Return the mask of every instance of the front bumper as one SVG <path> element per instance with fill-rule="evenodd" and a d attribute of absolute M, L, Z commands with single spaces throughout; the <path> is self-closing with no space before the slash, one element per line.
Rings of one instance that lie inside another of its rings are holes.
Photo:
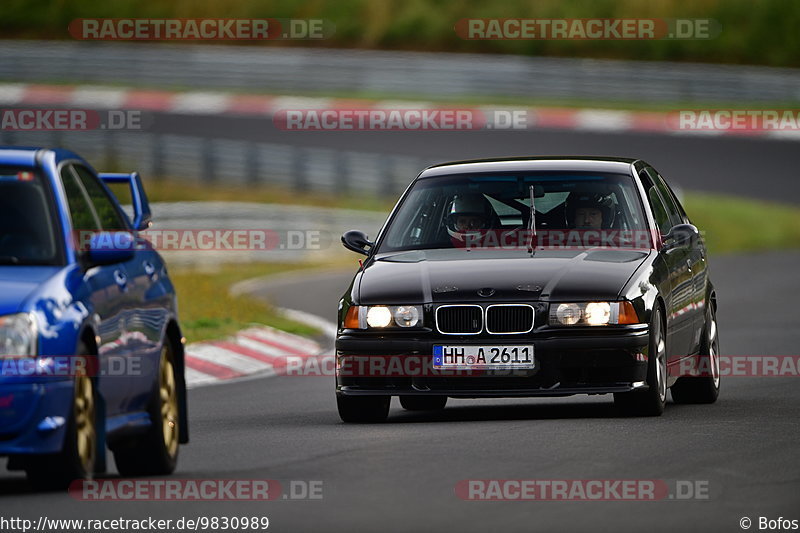
<path fill-rule="evenodd" d="M 74 386 L 72 380 L 38 380 L 34 382 L 26 382 L 22 380 L 7 380 L 0 384 L 0 455 L 56 453 L 61 450 L 67 421 L 73 404 Z"/>
<path fill-rule="evenodd" d="M 451 376 L 432 375 L 429 371 L 409 374 L 365 375 L 337 371 L 336 390 L 339 395 L 444 395 L 452 397 L 505 397 L 564 396 L 576 394 L 605 394 L 646 388 L 647 362 L 647 348 L 649 341 L 649 329 L 645 324 L 600 332 L 586 330 L 542 332 L 532 336 L 518 336 L 467 337 L 430 334 L 422 336 L 378 336 L 344 332 L 336 340 L 337 368 L 354 368 L 354 360 L 372 357 L 414 357 L 422 359 L 432 358 L 434 345 L 488 345 L 533 344 L 536 367 L 530 370 L 486 372 L 478 376 L 464 374 Z"/>

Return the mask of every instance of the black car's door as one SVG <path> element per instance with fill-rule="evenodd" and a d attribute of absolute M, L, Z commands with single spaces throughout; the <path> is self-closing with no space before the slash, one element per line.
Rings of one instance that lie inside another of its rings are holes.
<path fill-rule="evenodd" d="M 668 268 L 671 291 L 667 294 L 663 294 L 667 310 L 666 322 L 667 328 L 667 349 L 668 361 L 673 361 L 679 359 L 687 354 L 694 327 L 689 309 L 693 293 L 691 262 L 686 247 L 675 247 L 671 248 L 662 246 L 659 253 Z M 675 211 L 668 208 L 657 187 L 653 176 L 643 171 L 640 175 L 647 192 L 647 198 L 659 231 L 662 236 L 668 234 L 671 228 L 679 222 Z"/>
<path fill-rule="evenodd" d="M 705 325 L 705 311 L 708 276 L 706 256 L 707 254 L 702 237 L 695 242 L 689 243 L 686 250 L 688 261 L 692 275 L 692 296 L 688 311 L 692 319 L 693 329 L 688 348 L 690 353 L 698 352 L 702 332 Z M 681 223 L 689 224 L 691 223 L 677 197 L 661 176 L 657 174 L 657 185 L 662 193 L 662 197 L 669 198 L 668 209 L 674 209 L 677 217 Z"/>

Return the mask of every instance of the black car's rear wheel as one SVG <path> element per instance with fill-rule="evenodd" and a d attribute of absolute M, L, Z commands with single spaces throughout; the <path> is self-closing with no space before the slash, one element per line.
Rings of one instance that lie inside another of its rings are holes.
<path fill-rule="evenodd" d="M 385 421 L 388 416 L 391 398 L 391 396 L 346 396 L 341 394 L 337 394 L 337 405 L 339 414 L 342 421 L 349 423 L 376 423 Z"/>
<path fill-rule="evenodd" d="M 427 396 L 407 395 L 405 396 L 400 396 L 400 402 L 402 407 L 407 410 L 414 411 L 431 411 L 444 409 L 447 402 L 447 396 Z"/>
<path fill-rule="evenodd" d="M 623 414 L 635 416 L 660 416 L 665 409 L 667 385 L 666 340 L 660 308 L 656 306 L 653 311 L 650 327 L 650 337 L 648 351 L 647 390 L 640 390 L 622 393 L 614 393 L 615 404 Z"/>
<path fill-rule="evenodd" d="M 173 472 L 177 464 L 179 437 L 178 391 L 172 346 L 168 339 L 164 341 L 160 358 L 157 380 L 157 386 L 149 407 L 151 425 L 147 433 L 134 441 L 117 444 L 113 450 L 118 471 L 125 476 L 169 474 Z"/>
<path fill-rule="evenodd" d="M 701 357 L 700 361 L 702 376 L 690 376 L 679 378 L 674 385 L 670 388 L 673 401 L 677 403 L 692 404 L 714 403 L 718 399 L 720 384 L 719 340 L 715 309 L 709 304 L 706 315 L 706 319 L 700 353 Z"/>

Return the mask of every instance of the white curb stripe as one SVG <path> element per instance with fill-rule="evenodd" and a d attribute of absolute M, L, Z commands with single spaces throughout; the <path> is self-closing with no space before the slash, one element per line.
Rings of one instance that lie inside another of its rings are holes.
<path fill-rule="evenodd" d="M 273 369 L 272 365 L 216 346 L 205 344 L 199 344 L 191 347 L 188 352 L 189 356 L 232 369 L 242 374 L 249 374 Z"/>
<path fill-rule="evenodd" d="M 171 111 L 175 113 L 194 114 L 217 114 L 225 112 L 228 108 L 230 104 L 230 95 L 223 93 L 199 92 L 189 92 L 185 93 L 177 93 L 173 101 L 173 105 Z"/>
<path fill-rule="evenodd" d="M 633 114 L 629 112 L 608 110 L 598 110 L 589 109 L 578 111 L 575 116 L 576 120 L 576 125 L 578 129 L 603 131 L 607 130 L 620 131 L 630 130 L 633 122 Z"/>
<path fill-rule="evenodd" d="M 27 84 L 0 84 L 0 104 L 13 105 L 18 103 L 23 100 L 28 89 Z"/>
<path fill-rule="evenodd" d="M 90 86 L 77 86 L 71 97 L 71 103 L 76 106 L 99 107 L 109 109 L 117 109 L 122 108 L 128 95 L 128 91 L 124 89 L 114 89 Z"/>
<path fill-rule="evenodd" d="M 184 372 L 185 376 L 185 380 L 188 386 L 197 386 L 208 383 L 212 383 L 218 381 L 216 377 L 199 371 L 192 368 L 187 367 Z"/>

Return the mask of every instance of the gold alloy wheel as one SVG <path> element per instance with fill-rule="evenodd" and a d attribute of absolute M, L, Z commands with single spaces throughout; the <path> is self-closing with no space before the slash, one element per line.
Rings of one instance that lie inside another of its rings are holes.
<path fill-rule="evenodd" d="M 73 411 L 75 426 L 76 450 L 82 468 L 87 474 L 93 472 L 96 453 L 95 402 L 91 377 L 84 375 L 75 376 L 75 387 Z"/>
<path fill-rule="evenodd" d="M 169 355 L 168 348 L 164 346 L 161 354 L 159 386 L 160 409 L 162 428 L 162 433 L 165 449 L 170 457 L 175 457 L 177 453 L 179 441 L 177 390 L 172 362 Z"/>

